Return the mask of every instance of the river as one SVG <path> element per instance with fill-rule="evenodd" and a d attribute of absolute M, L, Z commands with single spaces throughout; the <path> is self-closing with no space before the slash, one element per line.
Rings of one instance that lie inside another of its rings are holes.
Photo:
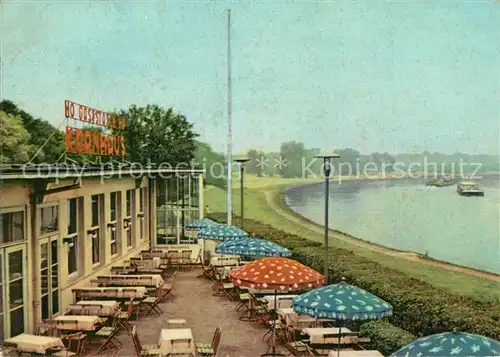
<path fill-rule="evenodd" d="M 456 185 L 441 188 L 425 186 L 425 181 L 412 179 L 375 181 L 350 181 L 339 184 L 335 182 L 331 183 L 329 203 L 329 227 L 373 243 L 400 250 L 417 252 L 439 260 L 500 274 L 500 177 L 486 177 L 477 181 L 485 192 L 485 197 L 464 197 L 456 194 Z M 314 184 L 290 189 L 285 196 L 286 203 L 296 212 L 319 224 L 324 224 L 324 184 Z"/>

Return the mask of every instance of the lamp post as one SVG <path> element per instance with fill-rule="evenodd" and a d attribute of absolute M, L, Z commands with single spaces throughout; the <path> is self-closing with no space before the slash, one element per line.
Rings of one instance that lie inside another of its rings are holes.
<path fill-rule="evenodd" d="M 244 213 L 244 166 L 246 162 L 250 161 L 250 159 L 245 157 L 241 157 L 243 158 L 238 158 L 234 160 L 239 164 L 240 168 L 240 205 L 241 203 L 240 212 L 240 220 L 241 218 L 240 224 L 243 229 Z"/>
<path fill-rule="evenodd" d="M 328 233 L 329 201 L 329 177 L 331 173 L 331 159 L 340 157 L 339 155 L 333 152 L 329 152 L 327 153 L 319 154 L 314 157 L 323 159 L 323 168 L 325 179 L 325 201 L 324 224 L 324 274 L 327 284 L 329 283 L 328 272 Z"/>

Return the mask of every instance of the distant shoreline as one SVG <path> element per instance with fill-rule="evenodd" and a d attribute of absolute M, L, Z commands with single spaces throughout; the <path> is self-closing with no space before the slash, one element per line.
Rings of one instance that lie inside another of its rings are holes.
<path fill-rule="evenodd" d="M 431 258 L 419 253 L 391 248 L 375 243 L 370 242 L 335 229 L 329 229 L 329 237 L 340 239 L 353 244 L 387 255 L 396 256 L 405 259 L 435 266 L 445 269 L 464 273 L 470 275 L 500 282 L 500 275 L 493 273 Z M 307 185 L 316 185 L 322 182 L 301 182 L 303 183 L 294 184 L 278 191 L 269 191 L 265 192 L 267 201 L 276 213 L 303 226 L 308 228 L 312 231 L 319 233 L 324 231 L 324 226 L 315 222 L 296 212 L 288 206 L 285 200 L 285 196 L 287 192 Z M 375 178 L 349 179 L 344 181 L 364 181 L 371 180 L 375 181 L 406 179 L 410 178 Z M 500 176 L 500 174 L 484 175 L 482 176 Z"/>

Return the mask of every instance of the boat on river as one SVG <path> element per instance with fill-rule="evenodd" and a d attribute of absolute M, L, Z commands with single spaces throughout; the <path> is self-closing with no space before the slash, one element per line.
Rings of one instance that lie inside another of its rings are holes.
<path fill-rule="evenodd" d="M 484 190 L 481 189 L 475 182 L 469 181 L 463 181 L 465 182 L 460 182 L 457 186 L 457 193 L 463 196 L 484 196 Z"/>
<path fill-rule="evenodd" d="M 428 186 L 443 187 L 449 186 L 455 184 L 455 182 L 453 179 L 444 177 L 440 177 L 429 181 L 425 184 Z"/>

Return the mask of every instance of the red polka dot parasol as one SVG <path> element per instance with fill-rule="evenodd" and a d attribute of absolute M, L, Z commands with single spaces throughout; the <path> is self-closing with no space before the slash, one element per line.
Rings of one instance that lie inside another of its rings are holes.
<path fill-rule="evenodd" d="M 234 285 L 258 290 L 295 291 L 315 288 L 323 285 L 325 281 L 324 276 L 312 269 L 293 260 L 279 257 L 270 257 L 256 260 L 232 271 L 230 278 Z"/>

